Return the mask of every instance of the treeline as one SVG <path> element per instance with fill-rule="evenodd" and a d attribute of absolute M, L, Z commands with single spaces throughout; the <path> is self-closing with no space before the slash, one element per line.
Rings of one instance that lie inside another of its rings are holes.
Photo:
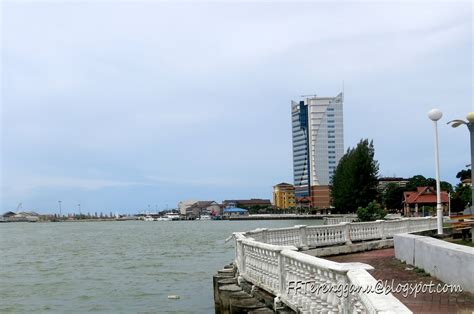
<path fill-rule="evenodd" d="M 378 179 L 379 163 L 374 158 L 375 152 L 373 141 L 364 139 L 359 142 L 355 148 L 349 148 L 345 155 L 341 158 L 332 178 L 331 185 L 332 204 L 338 213 L 354 213 L 360 208 L 364 208 L 373 213 L 374 216 L 382 215 L 382 208 L 392 212 L 403 208 L 403 193 L 406 191 L 416 191 L 417 187 L 426 186 L 436 187 L 436 180 L 433 178 L 426 178 L 421 175 L 416 175 L 410 178 L 404 188 L 394 183 L 389 184 L 382 191 L 378 189 Z M 454 188 L 449 182 L 443 181 L 440 182 L 441 190 L 451 194 L 451 208 L 452 212 L 461 211 L 471 203 L 471 187 L 462 183 L 464 179 L 470 178 L 471 174 L 471 170 L 462 170 L 456 176 L 460 181 Z"/>
<path fill-rule="evenodd" d="M 61 215 L 57 214 L 49 215 L 43 215 L 46 217 L 50 219 L 66 219 L 70 218 L 79 220 L 86 219 L 111 219 L 116 218 L 116 215 L 111 212 L 107 214 L 108 213 L 98 212 L 100 213 L 97 212 L 93 213 L 72 213 Z M 119 215 L 122 216 L 129 216 L 127 215 Z"/>

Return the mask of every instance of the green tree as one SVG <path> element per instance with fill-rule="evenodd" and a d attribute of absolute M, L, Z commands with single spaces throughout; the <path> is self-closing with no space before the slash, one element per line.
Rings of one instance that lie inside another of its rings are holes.
<path fill-rule="evenodd" d="M 403 195 L 404 189 L 396 184 L 394 183 L 389 183 L 386 188 L 382 195 L 382 201 L 385 208 L 390 209 L 399 209 L 403 208 Z"/>
<path fill-rule="evenodd" d="M 415 191 L 417 187 L 424 186 L 428 185 L 427 184 L 427 180 L 424 176 L 420 175 L 416 175 L 412 177 L 410 177 L 408 182 L 406 186 L 406 189 L 409 191 Z"/>
<path fill-rule="evenodd" d="M 406 190 L 411 191 L 416 191 L 417 187 L 428 186 L 436 188 L 436 180 L 433 178 L 425 178 L 424 176 L 420 175 L 416 175 L 409 179 L 409 180 L 406 187 Z M 441 181 L 440 184 L 441 190 L 446 192 L 451 193 L 453 192 L 453 188 L 451 184 L 450 183 L 445 181 Z"/>
<path fill-rule="evenodd" d="M 462 211 L 470 205 L 472 201 L 472 193 L 471 186 L 465 185 L 461 182 L 456 187 L 451 203 L 451 208 L 454 212 L 458 211 Z M 466 170 L 462 170 L 457 173 L 456 177 L 461 181 L 467 178 L 471 178 L 471 169 Z"/>
<path fill-rule="evenodd" d="M 462 170 L 457 173 L 456 178 L 460 179 L 460 181 L 464 181 L 462 180 L 471 178 L 471 169 L 466 169 L 468 170 Z"/>
<path fill-rule="evenodd" d="M 441 181 L 440 184 L 441 191 L 446 191 L 448 193 L 453 193 L 454 191 L 452 184 L 449 184 L 451 183 L 445 181 Z"/>
<path fill-rule="evenodd" d="M 344 213 L 347 212 L 354 212 L 360 207 L 365 207 L 378 196 L 376 188 L 378 181 L 377 177 L 379 167 L 378 163 L 374 158 L 374 149 L 373 142 L 366 139 L 362 139 L 355 148 L 349 148 L 345 155 L 341 158 L 333 176 L 331 183 L 332 187 L 331 192 L 332 202 L 337 211 Z"/>
<path fill-rule="evenodd" d="M 380 207 L 380 205 L 374 201 L 372 201 L 365 207 L 359 207 L 357 211 L 357 215 L 360 221 L 373 221 L 377 220 L 382 219 L 386 216 L 386 211 Z"/>
<path fill-rule="evenodd" d="M 471 199 L 472 195 L 471 188 L 470 186 L 464 185 L 460 182 L 457 186 L 451 201 L 451 209 L 453 212 L 457 212 L 462 211 L 466 208 L 467 208 L 470 203 L 471 205 Z"/>

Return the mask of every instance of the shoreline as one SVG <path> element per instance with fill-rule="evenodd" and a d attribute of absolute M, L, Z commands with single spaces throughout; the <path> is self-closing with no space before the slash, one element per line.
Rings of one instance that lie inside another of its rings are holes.
<path fill-rule="evenodd" d="M 326 218 L 335 218 L 352 216 L 353 215 L 335 214 L 325 214 L 323 215 L 319 214 L 313 215 L 291 214 L 254 214 L 256 215 L 242 216 L 238 216 L 228 217 L 217 221 L 234 221 L 257 220 L 322 220 Z M 52 220 L 40 220 L 36 221 L 16 220 L 6 220 L 0 221 L 0 223 L 16 223 L 21 222 L 34 223 L 57 222 L 57 223 L 68 222 L 112 222 L 135 221 L 143 221 L 145 220 L 132 218 L 127 219 L 105 218 L 99 218 L 97 219 L 74 219 Z M 180 219 L 174 221 L 200 221 L 198 220 L 194 220 Z"/>
<path fill-rule="evenodd" d="M 349 214 L 343 215 L 345 214 L 321 214 L 311 215 L 289 214 L 262 214 L 260 215 L 238 216 L 230 217 L 226 220 L 309 220 L 307 219 L 314 220 L 321 220 L 325 218 L 332 218 L 353 216 Z"/>

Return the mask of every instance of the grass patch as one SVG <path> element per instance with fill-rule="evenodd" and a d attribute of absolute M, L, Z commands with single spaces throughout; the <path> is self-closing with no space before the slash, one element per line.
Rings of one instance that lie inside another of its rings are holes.
<path fill-rule="evenodd" d="M 449 241 L 449 242 L 461 245 L 469 246 L 470 247 L 474 247 L 474 243 L 473 242 L 468 240 L 456 239 L 457 240 L 453 240 Z"/>
<path fill-rule="evenodd" d="M 418 275 L 423 276 L 429 276 L 429 274 L 425 272 L 425 270 L 421 268 L 415 267 L 414 270 Z"/>

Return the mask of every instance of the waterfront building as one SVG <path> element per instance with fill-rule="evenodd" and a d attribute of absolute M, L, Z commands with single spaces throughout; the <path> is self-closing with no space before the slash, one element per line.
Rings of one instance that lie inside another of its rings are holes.
<path fill-rule="evenodd" d="M 275 207 L 281 209 L 285 209 L 294 208 L 296 204 L 295 203 L 295 189 L 293 185 L 286 183 L 282 183 L 275 185 L 273 188 L 273 203 Z"/>
<path fill-rule="evenodd" d="M 37 213 L 33 211 L 27 212 L 21 212 L 17 213 L 10 211 L 7 212 L 0 216 L 0 220 L 3 222 L 7 221 L 8 222 L 35 222 L 39 221 L 40 215 Z"/>
<path fill-rule="evenodd" d="M 218 216 L 222 214 L 222 209 L 220 205 L 216 202 L 214 201 L 198 201 L 186 209 L 186 218 L 193 219 L 201 217 L 203 215 L 214 216 Z"/>
<path fill-rule="evenodd" d="M 400 177 L 382 177 L 378 179 L 377 191 L 381 192 L 385 191 L 385 190 L 389 184 L 396 184 L 398 187 L 405 188 L 409 181 L 410 180 Z"/>
<path fill-rule="evenodd" d="M 242 208 L 232 207 L 228 207 L 230 208 L 225 208 L 223 212 L 224 217 L 228 217 L 241 216 L 247 216 L 249 215 L 248 210 Z"/>
<path fill-rule="evenodd" d="M 404 199 L 403 203 L 404 207 L 404 212 L 405 216 L 417 216 L 428 215 L 431 213 L 428 211 L 436 212 L 437 200 L 436 190 L 432 187 L 425 186 L 423 187 L 417 187 L 417 191 L 412 191 L 404 192 Z M 445 214 L 448 214 L 448 209 L 449 197 L 447 191 L 441 191 L 440 195 L 441 197 L 441 201 Z"/>
<path fill-rule="evenodd" d="M 344 154 L 343 125 L 343 92 L 334 97 L 324 97 L 310 96 L 301 101 L 291 101 L 293 152 L 293 169 L 296 202 L 309 199 L 312 207 L 326 208 L 330 206 L 330 191 L 329 187 L 330 181 L 340 159 Z"/>
<path fill-rule="evenodd" d="M 2 216 L 4 218 L 8 218 L 13 217 L 17 214 L 16 213 L 11 211 L 9 211 L 5 212 Z"/>
<path fill-rule="evenodd" d="M 212 215 L 214 216 L 222 214 L 222 208 L 217 202 L 213 201 L 205 201 L 189 200 L 187 201 L 182 201 L 178 203 L 178 207 L 181 215 L 186 217 L 186 219 L 194 219 L 199 217 L 202 215 Z"/>
<path fill-rule="evenodd" d="M 224 200 L 223 203 L 223 207 L 237 207 L 246 208 L 246 209 L 259 207 L 260 208 L 267 208 L 272 207 L 271 201 L 268 199 L 240 199 L 238 200 Z"/>
<path fill-rule="evenodd" d="M 181 215 L 185 216 L 187 213 L 188 208 L 189 208 L 199 200 L 183 200 L 185 201 L 180 201 L 178 204 L 178 209 Z"/>
<path fill-rule="evenodd" d="M 466 178 L 462 180 L 461 181 L 461 182 L 463 186 L 467 186 L 471 187 L 472 185 L 472 183 L 471 178 Z"/>

